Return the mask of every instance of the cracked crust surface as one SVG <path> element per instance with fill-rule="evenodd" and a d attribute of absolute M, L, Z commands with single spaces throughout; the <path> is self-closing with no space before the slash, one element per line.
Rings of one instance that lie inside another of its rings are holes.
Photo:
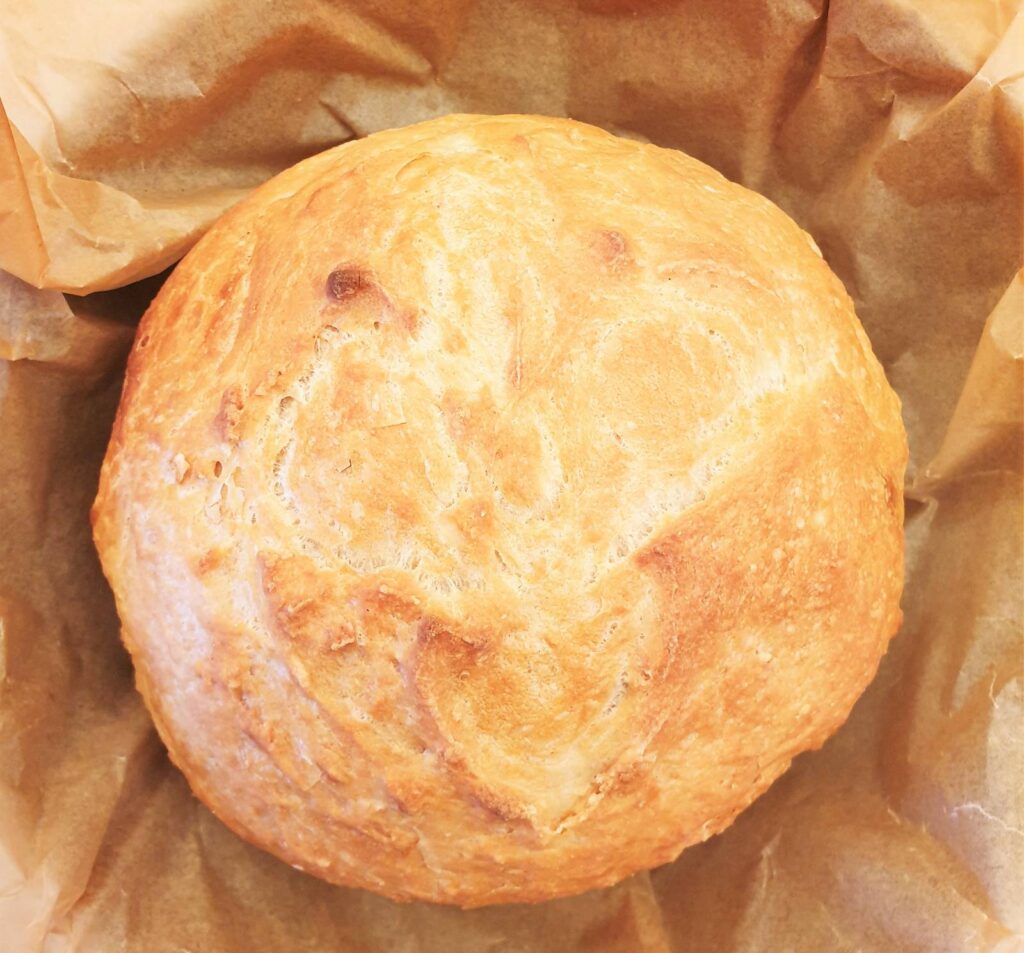
<path fill-rule="evenodd" d="M 540 900 L 612 883 L 722 829 L 804 750 L 818 746 L 840 725 L 872 675 L 899 620 L 905 442 L 898 406 L 842 288 L 807 236 L 774 206 L 691 158 L 562 119 L 455 116 L 370 136 L 307 160 L 268 183 L 222 219 L 177 268 L 140 326 L 94 512 L 95 535 L 142 691 L 164 740 L 198 796 L 240 835 L 323 878 L 391 895 L 467 905 Z"/>

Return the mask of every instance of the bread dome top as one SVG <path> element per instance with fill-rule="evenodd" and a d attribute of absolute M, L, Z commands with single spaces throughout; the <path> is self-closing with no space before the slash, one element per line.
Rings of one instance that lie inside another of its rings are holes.
<path fill-rule="evenodd" d="M 906 450 L 898 406 L 843 290 L 808 236 L 772 204 L 689 157 L 562 119 L 452 116 L 347 143 L 280 174 L 225 216 L 177 268 L 141 323 L 95 509 L 95 535 L 145 697 L 169 751 L 199 796 L 239 834 L 318 876 L 395 896 L 474 905 L 577 893 L 665 861 L 725 826 L 805 749 L 819 745 L 846 717 L 898 625 L 902 569 L 902 479 Z"/>

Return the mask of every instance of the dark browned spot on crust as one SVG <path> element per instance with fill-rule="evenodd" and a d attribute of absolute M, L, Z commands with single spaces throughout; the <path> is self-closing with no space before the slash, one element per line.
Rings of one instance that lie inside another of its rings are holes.
<path fill-rule="evenodd" d="M 428 642 L 436 638 L 450 636 L 449 627 L 439 620 L 433 617 L 426 616 L 422 618 L 417 628 L 417 640 L 420 642 Z"/>
<path fill-rule="evenodd" d="M 632 259 L 630 255 L 626 238 L 616 230 L 605 229 L 600 231 L 594 240 L 593 247 L 601 261 L 612 270 L 617 270 L 631 263 Z"/>
<path fill-rule="evenodd" d="M 243 389 L 238 387 L 231 387 L 224 392 L 221 403 L 220 409 L 215 419 L 215 423 L 223 440 L 233 445 L 238 443 L 242 413 L 245 401 L 245 393 Z"/>
<path fill-rule="evenodd" d="M 522 134 L 517 134 L 512 138 L 512 142 L 520 151 L 524 151 L 530 154 L 533 154 L 533 145 L 529 137 Z"/>
<path fill-rule="evenodd" d="M 225 305 L 235 297 L 242 279 L 242 273 L 237 273 L 221 286 L 218 297 L 220 305 Z"/>
<path fill-rule="evenodd" d="M 900 498 L 895 478 L 888 474 L 884 476 L 885 487 L 886 503 L 889 510 L 894 513 L 898 512 L 899 506 Z"/>
<path fill-rule="evenodd" d="M 341 267 L 332 271 L 327 278 L 325 292 L 330 299 L 337 301 L 344 301 L 374 288 L 375 284 L 370 275 L 361 269 L 353 267 Z"/>
<path fill-rule="evenodd" d="M 452 624 L 432 616 L 422 616 L 416 631 L 417 642 L 421 645 L 439 645 L 438 640 L 444 645 L 450 647 L 450 651 L 456 653 L 481 649 L 489 643 L 490 639 L 486 632 Z"/>
<path fill-rule="evenodd" d="M 421 610 L 415 601 L 390 591 L 384 586 L 353 590 L 348 593 L 350 605 L 359 610 L 373 620 L 400 620 L 411 623 L 419 618 Z M 381 622 L 386 631 L 391 623 Z"/>
<path fill-rule="evenodd" d="M 223 564 L 226 553 L 224 549 L 214 548 L 207 551 L 200 559 L 198 565 L 198 570 L 199 574 L 204 575 L 216 569 Z"/>
<path fill-rule="evenodd" d="M 343 266 L 333 270 L 326 280 L 325 293 L 329 301 L 339 304 L 355 306 L 357 301 L 364 306 L 363 318 L 368 321 L 371 316 L 375 318 L 370 324 L 375 331 L 384 328 L 401 328 L 412 336 L 418 332 L 419 316 L 417 310 L 397 307 L 377 282 L 372 272 L 355 266 Z"/>
<path fill-rule="evenodd" d="M 318 582 L 311 571 L 312 563 L 305 557 L 282 557 L 260 554 L 263 587 L 275 633 L 310 650 L 335 652 L 356 642 L 356 634 L 349 620 L 338 612 L 338 593 L 328 582 Z"/>

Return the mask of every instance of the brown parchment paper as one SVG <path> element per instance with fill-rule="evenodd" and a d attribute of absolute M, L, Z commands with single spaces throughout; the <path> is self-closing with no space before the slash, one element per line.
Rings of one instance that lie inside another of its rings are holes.
<path fill-rule="evenodd" d="M 1022 663 L 1022 368 L 1024 364 L 1024 278 L 1021 273 L 1024 22 L 1018 3 L 971 0 L 548 0 L 338 0 L 103 0 L 0 0 L 0 457 L 0 950 L 15 953 L 211 953 L 540 951 L 809 951 L 1011 951 L 1024 949 L 1024 667 Z M 313 880 L 239 841 L 198 804 L 167 761 L 138 697 L 89 536 L 88 513 L 134 327 L 161 276 L 221 211 L 282 167 L 353 136 L 455 110 L 563 114 L 689 152 L 774 199 L 812 232 L 847 287 L 903 404 L 913 452 L 908 487 L 908 578 L 903 629 L 847 725 L 819 752 L 806 755 L 730 829 L 669 865 L 604 891 L 532 907 L 503 907 L 467 912 L 421 904 L 403 905 Z"/>

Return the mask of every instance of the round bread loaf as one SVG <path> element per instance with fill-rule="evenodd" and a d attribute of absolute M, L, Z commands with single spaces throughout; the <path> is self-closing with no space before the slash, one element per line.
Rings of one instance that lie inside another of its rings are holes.
<path fill-rule="evenodd" d="M 95 535 L 142 691 L 163 739 L 197 795 L 239 835 L 314 875 L 398 897 L 471 905 L 545 899 L 601 886 L 666 861 L 725 827 L 804 750 L 818 746 L 845 720 L 898 626 L 902 570 L 902 477 L 907 453 L 898 405 L 844 291 L 807 235 L 770 203 L 689 157 L 562 119 L 452 116 L 347 143 L 282 173 L 222 218 L 178 267 L 141 322 L 94 511 Z"/>

